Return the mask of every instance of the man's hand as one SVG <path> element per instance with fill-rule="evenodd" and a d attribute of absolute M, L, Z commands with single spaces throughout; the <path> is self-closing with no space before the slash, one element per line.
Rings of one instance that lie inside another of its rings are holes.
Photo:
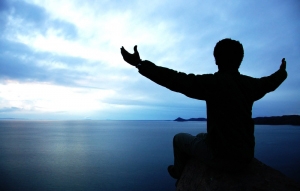
<path fill-rule="evenodd" d="M 122 45 L 121 52 L 122 55 L 124 60 L 128 63 L 134 66 L 136 66 L 141 60 L 139 54 L 137 50 L 137 45 L 135 45 L 134 48 L 134 53 L 132 54 L 130 54 L 127 50 L 126 51 Z"/>
<path fill-rule="evenodd" d="M 284 57 L 282 60 L 281 66 L 280 64 L 280 69 L 282 70 L 286 70 L 286 62 Z"/>

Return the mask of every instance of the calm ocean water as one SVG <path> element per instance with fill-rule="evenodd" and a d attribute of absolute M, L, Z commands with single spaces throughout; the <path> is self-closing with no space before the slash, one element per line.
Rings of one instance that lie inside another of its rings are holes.
<path fill-rule="evenodd" d="M 7 190 L 68 191 L 84 190 L 89 191 L 132 191 L 175 190 L 175 180 L 169 177 L 166 168 L 173 162 L 172 139 L 175 134 L 181 132 L 187 132 L 193 134 L 206 131 L 206 122 L 186 122 L 182 123 L 170 121 L 0 121 L 0 190 Z M 292 126 L 256 126 L 255 130 L 256 142 L 256 158 L 279 170 L 300 183 L 300 127 Z"/>

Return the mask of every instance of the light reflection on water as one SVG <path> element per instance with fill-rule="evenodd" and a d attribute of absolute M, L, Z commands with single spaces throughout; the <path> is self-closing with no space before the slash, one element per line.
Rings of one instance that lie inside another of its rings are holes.
<path fill-rule="evenodd" d="M 7 121 L 0 121 L 0 186 L 0 191 L 4 187 L 16 190 L 103 190 L 107 191 L 114 190 L 174 190 L 174 180 L 168 176 L 166 167 L 173 162 L 172 143 L 173 136 L 177 133 L 184 132 L 195 134 L 206 131 L 206 122 L 187 122 L 183 123 L 170 121 L 45 121 L 39 122 L 25 121 L 21 122 Z M 266 163 L 299 181 L 300 172 L 300 152 L 296 145 L 300 145 L 300 127 L 286 126 L 256 126 L 255 132 L 256 140 L 256 157 Z"/>

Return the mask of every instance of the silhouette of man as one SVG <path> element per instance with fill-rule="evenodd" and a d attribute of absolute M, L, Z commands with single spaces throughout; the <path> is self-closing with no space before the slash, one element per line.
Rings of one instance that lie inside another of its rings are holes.
<path fill-rule="evenodd" d="M 238 41 L 227 38 L 218 42 L 215 47 L 213 54 L 215 58 L 215 62 L 218 67 L 218 71 L 213 74 L 205 74 L 201 75 L 187 74 L 158 66 L 147 60 L 142 61 L 137 50 L 137 46 L 134 47 L 134 53 L 130 54 L 122 46 L 121 51 L 124 60 L 128 63 L 138 68 L 140 74 L 148 78 L 156 83 L 176 92 L 179 92 L 191 98 L 206 101 L 207 109 L 207 133 L 201 133 L 195 136 L 185 133 L 176 134 L 173 139 L 174 165 L 169 165 L 168 170 L 169 174 L 175 179 L 179 179 L 186 163 L 191 157 L 196 157 L 200 161 L 218 169 L 229 170 L 233 171 L 242 169 L 248 165 L 254 157 L 255 138 L 254 137 L 254 123 L 252 119 L 252 106 L 254 102 L 260 99 L 269 92 L 273 91 L 285 80 L 287 76 L 285 59 L 283 57 L 279 70 L 269 76 L 260 78 L 255 78 L 240 74 L 238 70 L 243 59 L 244 53 L 242 44 Z"/>

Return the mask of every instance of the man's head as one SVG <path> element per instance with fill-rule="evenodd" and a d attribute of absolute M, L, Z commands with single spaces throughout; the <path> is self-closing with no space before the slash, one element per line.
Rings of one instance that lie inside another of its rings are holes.
<path fill-rule="evenodd" d="M 233 40 L 229 38 L 227 38 L 218 42 L 215 47 L 213 53 L 215 58 L 216 64 L 216 66 L 217 64 L 219 69 L 226 70 L 238 70 L 239 67 L 243 59 L 244 53 L 243 47 L 241 43 L 239 41 Z"/>

